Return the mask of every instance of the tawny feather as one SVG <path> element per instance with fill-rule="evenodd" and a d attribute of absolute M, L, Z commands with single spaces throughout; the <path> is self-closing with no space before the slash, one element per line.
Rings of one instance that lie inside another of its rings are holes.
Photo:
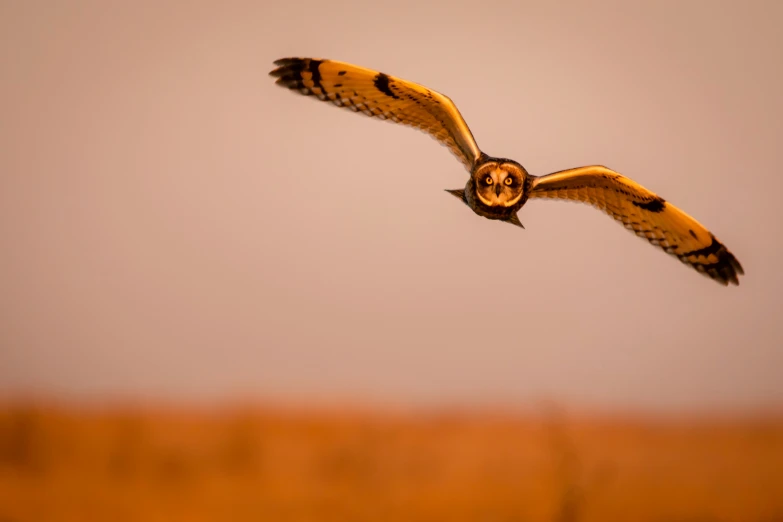
<path fill-rule="evenodd" d="M 313 95 L 320 99 L 370 116 L 416 127 L 428 133 L 450 149 L 469 171 L 480 157 L 480 151 L 467 125 L 454 104 L 448 97 L 420 85 L 376 71 L 337 61 L 306 58 L 285 58 L 274 62 L 278 67 L 269 74 L 278 78 L 276 83 L 305 95 Z"/>
<path fill-rule="evenodd" d="M 730 283 L 738 284 L 738 276 L 744 273 L 740 264 L 731 252 L 702 225 L 691 216 L 637 183 L 603 166 L 588 166 L 554 173 L 534 179 L 529 197 L 567 199 L 588 203 L 603 211 L 643 238 L 713 279 L 725 285 Z"/>

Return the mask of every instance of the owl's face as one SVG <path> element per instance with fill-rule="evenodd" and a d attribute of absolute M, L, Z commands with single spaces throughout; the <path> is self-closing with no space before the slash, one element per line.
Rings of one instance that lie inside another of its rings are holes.
<path fill-rule="evenodd" d="M 489 162 L 480 166 L 473 175 L 477 197 L 484 205 L 492 207 L 513 207 L 519 203 L 523 195 L 525 183 L 526 172 L 520 165 L 508 162 L 499 163 L 495 162 Z"/>

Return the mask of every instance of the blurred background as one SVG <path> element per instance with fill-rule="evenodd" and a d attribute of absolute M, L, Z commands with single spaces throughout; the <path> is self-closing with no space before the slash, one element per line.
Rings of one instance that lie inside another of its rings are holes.
<path fill-rule="evenodd" d="M 0 522 L 87 520 L 191 520 L 772 521 L 783 521 L 783 248 L 778 240 L 779 149 L 783 132 L 783 3 L 771 1 L 551 2 L 186 2 L 0 1 Z M 519 212 L 525 231 L 475 217 L 442 189 L 463 188 L 467 175 L 448 150 L 418 131 L 365 118 L 285 92 L 268 75 L 276 58 L 308 56 L 343 60 L 424 84 L 453 98 L 485 152 L 518 160 L 534 175 L 596 163 L 622 172 L 696 217 L 733 251 L 747 272 L 739 287 L 724 288 L 651 247 L 588 206 L 535 200 Z"/>

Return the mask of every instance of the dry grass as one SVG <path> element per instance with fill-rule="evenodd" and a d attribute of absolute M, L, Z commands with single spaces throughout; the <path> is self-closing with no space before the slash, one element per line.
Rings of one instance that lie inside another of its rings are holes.
<path fill-rule="evenodd" d="M 783 521 L 783 420 L 673 422 L 591 418 L 572 419 L 472 414 L 416 415 L 258 410 L 216 413 L 143 411 L 106 412 L 8 407 L 0 410 L 0 522 L 99 521 L 343 521 L 510 521 L 585 522 L 593 521 L 752 522 Z"/>

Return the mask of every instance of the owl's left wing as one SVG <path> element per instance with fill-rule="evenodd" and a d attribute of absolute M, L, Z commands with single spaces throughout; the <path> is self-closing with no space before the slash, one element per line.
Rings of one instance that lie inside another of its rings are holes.
<path fill-rule="evenodd" d="M 554 198 L 574 200 L 590 204 L 603 211 L 632 231 L 698 271 L 724 285 L 731 283 L 738 285 L 738 276 L 744 273 L 740 264 L 733 254 L 702 225 L 691 216 L 635 182 L 603 166 L 587 166 L 533 178 L 529 198 Z"/>
<path fill-rule="evenodd" d="M 413 126 L 426 132 L 448 147 L 470 172 L 481 153 L 467 125 L 453 102 L 446 96 L 423 86 L 376 71 L 338 61 L 309 58 L 284 58 L 274 62 L 278 67 L 269 73 L 277 79 L 277 84 L 305 95 L 314 95 L 319 99 L 373 117 Z"/>

